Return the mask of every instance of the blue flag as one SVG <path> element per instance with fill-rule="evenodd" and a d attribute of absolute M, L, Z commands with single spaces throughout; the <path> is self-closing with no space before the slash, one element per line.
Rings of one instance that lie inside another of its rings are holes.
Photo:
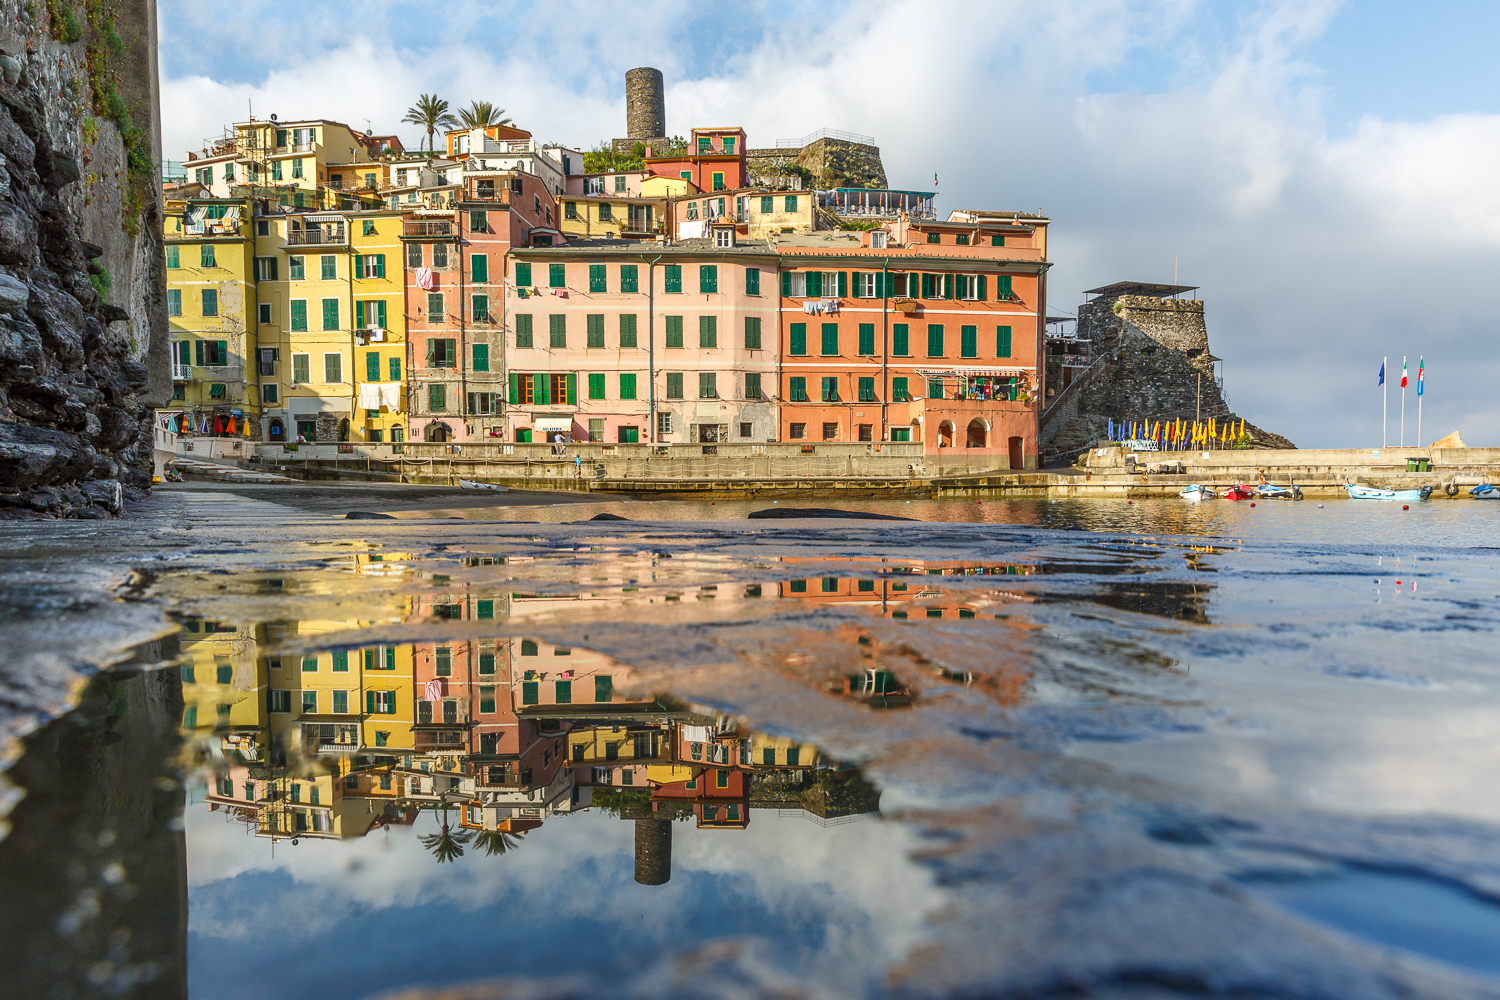
<path fill-rule="evenodd" d="M 1383 360 L 1380 370 L 1379 377 L 1378 386 L 1383 386 L 1385 381 L 1385 364 Z"/>

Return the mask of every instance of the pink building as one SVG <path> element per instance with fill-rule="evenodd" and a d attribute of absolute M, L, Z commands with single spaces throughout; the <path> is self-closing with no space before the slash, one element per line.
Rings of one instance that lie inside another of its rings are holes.
<path fill-rule="evenodd" d="M 763 245 L 738 242 L 732 226 L 723 226 L 707 238 L 684 240 L 669 246 L 622 240 L 588 240 L 551 248 L 530 247 L 511 251 L 515 284 L 507 289 L 507 390 L 506 439 L 510 441 L 690 442 L 775 441 L 776 431 L 772 395 L 776 381 L 777 257 Z"/>

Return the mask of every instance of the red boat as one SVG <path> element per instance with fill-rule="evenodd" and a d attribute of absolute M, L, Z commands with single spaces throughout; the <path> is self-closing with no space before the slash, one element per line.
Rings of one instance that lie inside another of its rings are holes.
<path fill-rule="evenodd" d="M 1255 492 L 1249 487 L 1243 484 L 1239 484 L 1221 494 L 1222 499 L 1233 500 L 1253 499 L 1256 495 Z"/>

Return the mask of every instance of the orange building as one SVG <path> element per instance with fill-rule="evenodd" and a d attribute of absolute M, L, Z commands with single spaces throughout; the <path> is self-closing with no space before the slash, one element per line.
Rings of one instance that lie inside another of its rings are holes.
<path fill-rule="evenodd" d="M 689 146 L 686 150 L 663 151 L 665 155 L 647 156 L 644 161 L 647 170 L 660 176 L 688 180 L 702 192 L 725 192 L 744 187 L 747 173 L 747 162 L 745 154 L 745 132 L 741 127 L 726 128 L 697 128 L 692 130 Z"/>

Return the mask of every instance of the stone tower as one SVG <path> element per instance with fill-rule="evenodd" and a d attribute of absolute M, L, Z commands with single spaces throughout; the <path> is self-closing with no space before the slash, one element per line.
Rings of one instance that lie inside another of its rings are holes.
<path fill-rule="evenodd" d="M 671 873 L 671 857 L 672 823 L 670 819 L 636 818 L 635 823 L 635 880 L 642 885 L 660 885 L 669 882 Z"/>
<path fill-rule="evenodd" d="M 665 136 L 664 78 L 660 70 L 648 67 L 641 67 L 626 71 L 626 97 L 627 137 L 632 140 L 648 140 Z"/>

